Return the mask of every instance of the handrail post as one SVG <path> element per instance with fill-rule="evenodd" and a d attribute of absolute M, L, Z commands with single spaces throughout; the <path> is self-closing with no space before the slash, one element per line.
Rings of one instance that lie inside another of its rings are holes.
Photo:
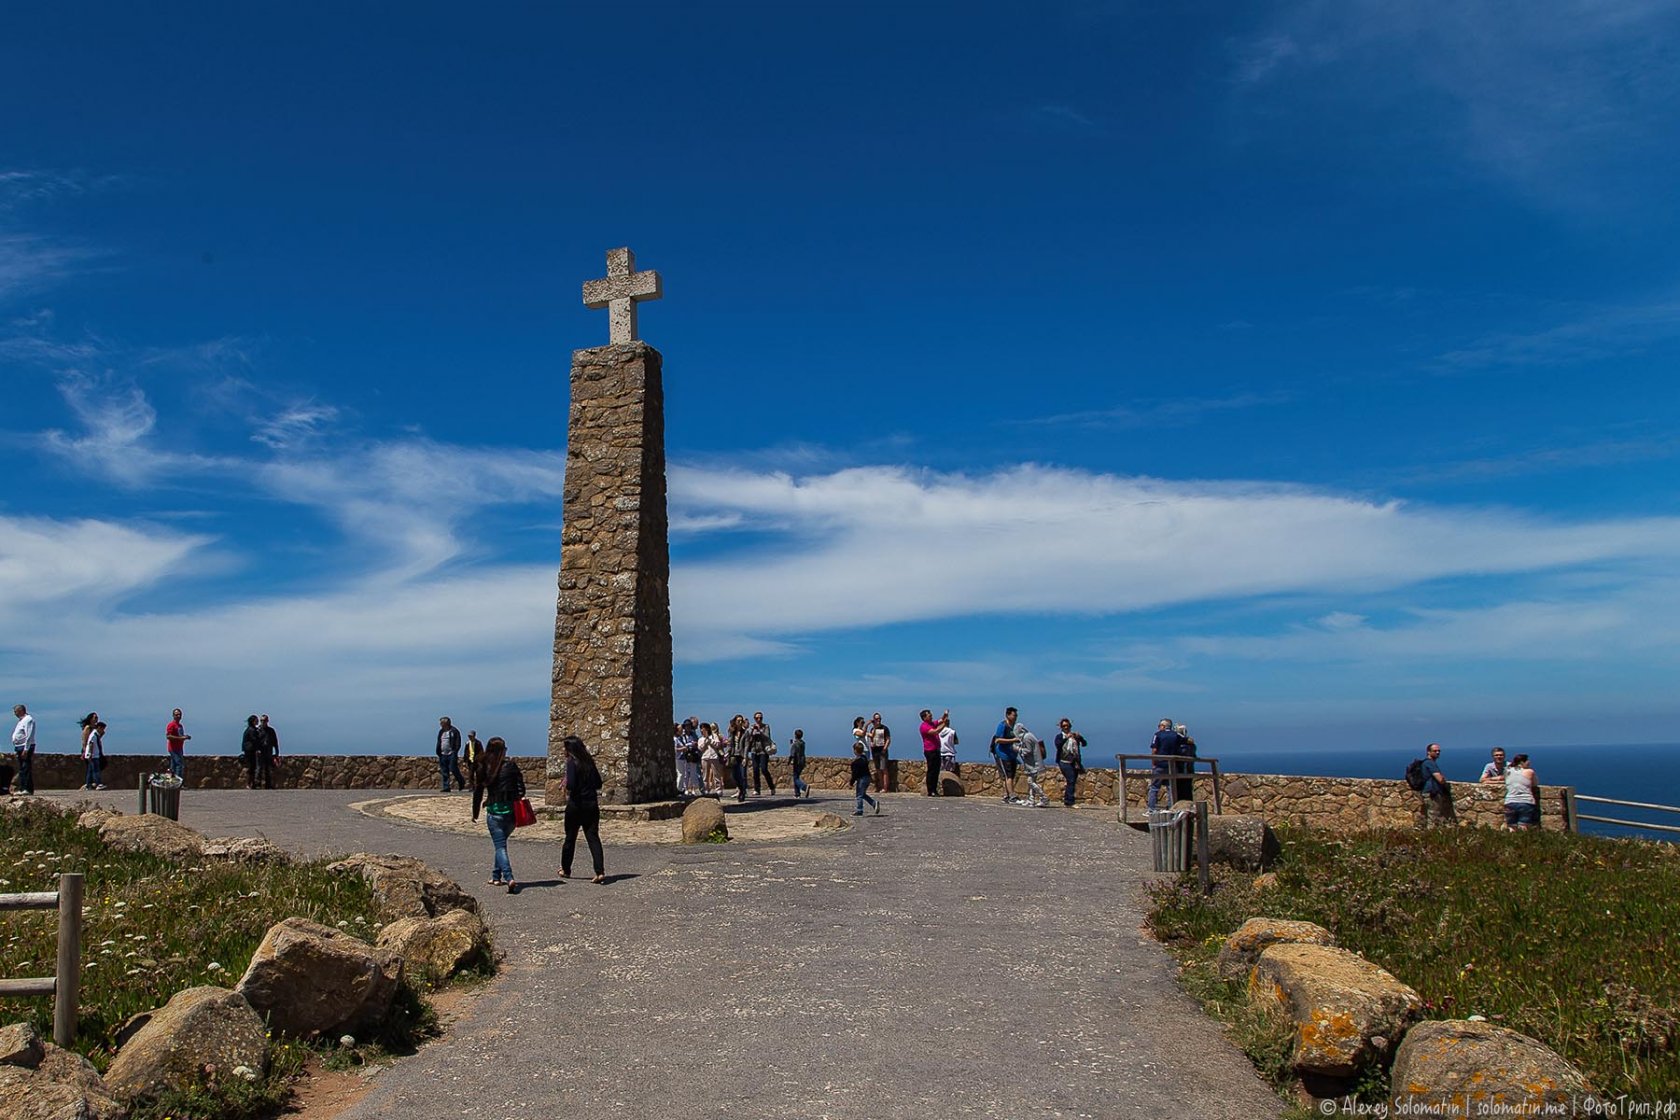
<path fill-rule="evenodd" d="M 1214 798 L 1214 812 L 1222 816 L 1222 803 L 1219 766 L 1217 760 L 1209 760 L 1211 773 Z"/>
<path fill-rule="evenodd" d="M 1121 755 L 1116 757 L 1118 762 L 1117 781 L 1117 796 L 1120 806 L 1120 822 L 1129 826 L 1129 818 L 1127 761 L 1125 756 Z"/>
<path fill-rule="evenodd" d="M 58 896 L 58 927 L 57 958 L 54 997 L 54 1041 L 57 1046 L 67 1049 L 73 1045 L 76 1030 L 79 983 L 84 877 L 82 873 L 66 873 L 61 875 Z"/>
<path fill-rule="evenodd" d="M 1198 870 L 1201 891 L 1205 895 L 1211 893 L 1210 864 L 1209 817 L 1207 801 L 1196 801 L 1196 835 Z"/>
<path fill-rule="evenodd" d="M 139 777 L 138 807 L 137 811 L 138 815 L 145 815 L 147 811 L 147 775 L 142 767 Z"/>
<path fill-rule="evenodd" d="M 1570 833 L 1579 833 L 1579 823 L 1575 801 L 1575 791 L 1573 787 L 1564 786 L 1559 788 L 1562 804 L 1564 831 Z"/>

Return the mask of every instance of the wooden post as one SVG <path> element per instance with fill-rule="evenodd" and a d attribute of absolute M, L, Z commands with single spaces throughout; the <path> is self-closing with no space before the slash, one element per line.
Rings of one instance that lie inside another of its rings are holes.
<path fill-rule="evenodd" d="M 1579 833 L 1579 822 L 1575 800 L 1575 791 L 1573 787 L 1559 787 L 1559 792 L 1562 803 L 1563 827 L 1564 831 L 1571 833 Z"/>
<path fill-rule="evenodd" d="M 1196 806 L 1196 836 L 1198 871 L 1201 889 L 1204 895 L 1211 893 L 1210 864 L 1210 850 L 1208 832 L 1209 820 L 1208 805 L 1206 801 L 1197 801 Z"/>
<path fill-rule="evenodd" d="M 1117 757 L 1118 768 L 1116 773 L 1117 791 L 1117 798 L 1120 810 L 1120 823 L 1129 825 L 1129 808 L 1127 800 L 1127 763 L 1125 757 Z"/>
<path fill-rule="evenodd" d="M 143 767 L 139 777 L 138 814 L 143 816 L 147 811 L 147 776 Z"/>
<path fill-rule="evenodd" d="M 1214 798 L 1214 811 L 1222 816 L 1222 803 L 1219 766 L 1217 759 L 1210 760 L 1210 766 L 1212 774 L 1212 783 Z"/>
<path fill-rule="evenodd" d="M 58 933 L 54 1004 L 54 1041 L 57 1046 L 67 1049 L 72 1046 L 76 1031 L 79 985 L 84 877 L 81 873 L 61 874 L 58 896 Z"/>

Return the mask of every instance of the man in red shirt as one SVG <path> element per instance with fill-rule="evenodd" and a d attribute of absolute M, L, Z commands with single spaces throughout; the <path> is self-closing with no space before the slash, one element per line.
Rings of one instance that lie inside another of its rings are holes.
<path fill-rule="evenodd" d="M 178 779 L 183 779 L 184 759 L 184 743 L 192 737 L 184 732 L 181 709 L 177 708 L 172 710 L 172 718 L 166 728 L 167 759 L 171 774 Z"/>

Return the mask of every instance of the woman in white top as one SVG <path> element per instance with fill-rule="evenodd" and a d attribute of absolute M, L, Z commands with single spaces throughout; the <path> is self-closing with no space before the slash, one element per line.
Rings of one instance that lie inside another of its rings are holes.
<path fill-rule="evenodd" d="M 721 753 L 721 739 L 714 724 L 702 723 L 700 727 L 700 743 L 702 750 L 702 760 L 704 793 L 721 795 L 722 790 Z"/>
<path fill-rule="evenodd" d="M 1507 764 L 1505 772 L 1505 817 L 1507 830 L 1527 830 L 1538 826 L 1539 820 L 1537 795 L 1538 785 L 1534 770 L 1529 765 L 1528 755 L 1520 752 Z"/>

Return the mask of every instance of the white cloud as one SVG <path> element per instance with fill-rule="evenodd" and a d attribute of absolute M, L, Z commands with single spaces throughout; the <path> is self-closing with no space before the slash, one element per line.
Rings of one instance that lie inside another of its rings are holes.
<path fill-rule="evenodd" d="M 64 521 L 45 518 L 0 516 L 0 618 L 17 621 L 25 609 L 53 603 L 52 613 L 41 613 L 29 621 L 50 628 L 63 608 L 63 600 L 74 599 L 82 611 L 96 605 L 106 605 L 131 592 L 154 585 L 181 570 L 188 558 L 209 543 L 206 537 L 180 534 L 142 525 L 122 525 L 93 520 Z M 31 637 L 12 631 L 6 635 L 9 644 L 33 646 Z"/>

